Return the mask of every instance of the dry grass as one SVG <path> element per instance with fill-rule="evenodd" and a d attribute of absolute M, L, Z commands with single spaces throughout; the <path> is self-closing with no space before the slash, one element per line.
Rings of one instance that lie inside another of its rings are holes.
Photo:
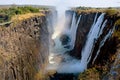
<path fill-rule="evenodd" d="M 26 14 L 16 15 L 12 17 L 11 21 L 15 22 L 13 21 L 19 21 L 23 20 L 36 16 L 45 16 L 45 14 L 41 13 L 28 13 Z"/>
<path fill-rule="evenodd" d="M 80 14 L 81 13 L 92 13 L 101 12 L 105 12 L 105 9 L 96 9 L 92 8 L 94 9 L 90 9 L 84 10 L 79 9 L 75 10 Z"/>
<path fill-rule="evenodd" d="M 120 16 L 120 9 L 114 9 L 116 8 L 111 9 L 105 8 L 98 8 L 100 9 L 94 8 L 90 8 L 92 9 L 86 9 L 84 10 L 80 9 L 76 9 L 74 10 L 80 14 L 81 13 L 90 13 L 103 12 L 109 14 L 107 15 L 112 15 L 117 14 L 117 16 Z"/>

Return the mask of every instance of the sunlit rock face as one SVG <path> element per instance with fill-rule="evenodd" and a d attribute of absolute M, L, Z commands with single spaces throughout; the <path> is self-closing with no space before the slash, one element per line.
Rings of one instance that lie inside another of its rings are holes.
<path fill-rule="evenodd" d="M 22 21 L 16 24 L 17 25 L 12 25 L 12 24 L 8 27 L 3 27 L 5 28 L 0 27 L 0 80 L 35 80 L 37 73 L 43 69 L 43 65 L 47 62 L 48 50 L 49 38 L 47 26 L 47 21 L 45 16 L 36 16 Z"/>

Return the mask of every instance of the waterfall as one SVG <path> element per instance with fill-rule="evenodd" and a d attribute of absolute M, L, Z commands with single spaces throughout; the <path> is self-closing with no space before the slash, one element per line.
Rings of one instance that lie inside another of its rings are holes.
<path fill-rule="evenodd" d="M 94 64 L 95 61 L 100 52 L 100 50 L 106 41 L 112 34 L 115 28 L 114 26 L 110 31 L 109 29 L 109 31 L 100 43 L 100 45 L 95 57 L 93 60 L 92 64 Z M 106 24 L 106 21 L 105 22 Z M 103 24 L 104 26 L 104 23 Z"/>
<path fill-rule="evenodd" d="M 96 15 L 95 15 L 93 23 L 90 30 L 89 31 L 88 36 L 87 34 L 87 39 L 83 48 L 81 52 L 81 60 L 78 60 L 72 57 L 68 54 L 64 54 L 68 51 L 72 51 L 70 50 L 74 49 L 76 39 L 77 35 L 76 37 L 78 26 L 80 22 L 82 15 L 80 15 L 77 19 L 76 15 L 78 15 L 74 12 L 72 15 L 72 18 L 70 27 L 68 28 L 67 29 L 68 25 L 66 28 L 66 25 L 65 25 L 68 19 L 66 19 L 65 12 L 65 11 L 58 13 L 58 19 L 56 24 L 54 28 L 54 32 L 52 36 L 52 40 L 54 41 L 54 46 L 50 46 L 49 65 L 50 64 L 48 68 L 49 69 L 53 69 L 57 71 L 59 73 L 77 73 L 82 72 L 87 69 L 87 66 L 91 59 L 92 54 L 95 46 L 95 44 L 100 36 L 102 35 L 105 27 L 106 27 L 107 21 L 106 19 L 104 22 L 104 19 L 105 13 L 101 13 L 99 17 L 97 12 Z M 93 64 L 99 54 L 101 48 L 109 37 L 110 37 L 113 32 L 114 29 L 111 29 L 103 38 L 99 45 L 98 50 L 95 57 L 92 62 Z M 70 38 L 70 41 L 68 43 L 64 44 L 62 44 L 62 41 L 60 39 L 62 35 L 64 35 Z M 61 19 L 63 18 L 66 20 L 63 20 Z M 67 47 L 68 46 L 70 47 Z"/>
<path fill-rule="evenodd" d="M 65 54 L 64 53 L 73 49 L 75 44 L 76 36 L 78 25 L 80 21 L 81 17 L 81 14 L 77 20 L 76 17 L 76 13 L 74 13 L 72 17 L 72 23 L 70 28 L 69 29 L 64 26 L 65 23 L 65 22 L 66 21 L 62 22 L 63 24 L 61 25 L 65 27 L 63 28 L 65 29 L 62 29 L 58 30 L 56 29 L 60 29 L 58 28 L 62 26 L 55 26 L 57 27 L 53 28 L 58 31 L 54 31 L 53 36 L 52 34 L 52 38 L 54 41 L 55 45 L 54 46 L 50 46 L 50 48 L 49 61 L 50 65 L 51 65 L 53 66 L 49 67 L 49 69 L 58 68 L 58 66 L 64 63 L 63 61 L 62 63 L 62 60 L 63 58 L 66 63 L 70 58 L 70 56 Z M 62 45 L 62 41 L 61 43 L 60 38 L 62 34 L 62 33 L 70 37 L 70 42 L 68 44 L 64 45 Z M 60 20 L 58 20 L 57 24 L 58 25 L 60 24 L 58 23 L 62 23 L 58 21 Z M 66 48 L 65 46 L 70 46 L 70 48 Z M 58 19 L 59 19 L 63 16 L 59 16 L 59 18 Z M 59 34 L 58 32 L 59 30 Z"/>
<path fill-rule="evenodd" d="M 82 52 L 81 65 L 82 63 L 86 70 L 87 66 L 88 62 L 89 62 L 91 57 L 89 56 L 93 55 L 91 53 L 93 52 L 91 52 L 95 43 L 96 40 L 98 39 L 99 31 L 101 28 L 100 28 L 104 19 L 104 17 L 105 13 L 102 13 L 97 20 L 98 21 L 94 24 L 93 22 L 94 26 L 93 24 L 89 33 L 88 32 L 87 40 L 83 49 Z"/>
<path fill-rule="evenodd" d="M 77 21 L 76 21 L 75 17 L 76 13 L 74 13 L 73 16 L 72 23 L 70 31 L 70 35 L 71 41 L 69 44 L 71 47 L 71 51 L 73 49 L 75 44 L 76 36 L 78 25 L 80 21 L 81 17 L 81 14 L 79 17 Z"/>
<path fill-rule="evenodd" d="M 106 26 L 107 20 L 105 20 L 99 32 L 99 36 L 98 34 L 99 38 L 100 36 L 103 32 L 104 27 Z"/>

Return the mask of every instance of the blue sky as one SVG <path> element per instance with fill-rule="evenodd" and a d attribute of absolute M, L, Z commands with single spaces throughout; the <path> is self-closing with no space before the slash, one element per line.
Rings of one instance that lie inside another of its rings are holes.
<path fill-rule="evenodd" d="M 29 4 L 44 5 L 60 5 L 75 6 L 82 6 L 97 7 L 112 7 L 119 6 L 120 8 L 120 0 L 0 0 L 0 5 L 7 4 Z"/>

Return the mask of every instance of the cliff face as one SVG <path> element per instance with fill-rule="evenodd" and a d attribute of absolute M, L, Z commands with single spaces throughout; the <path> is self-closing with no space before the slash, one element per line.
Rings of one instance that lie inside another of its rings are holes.
<path fill-rule="evenodd" d="M 116 26 L 114 25 L 117 20 L 120 19 L 120 18 L 115 15 L 111 15 L 113 16 L 107 14 L 104 16 L 104 20 L 103 23 L 106 19 L 107 21 L 105 28 L 103 29 L 103 33 L 98 39 L 95 43 L 95 44 L 91 58 L 91 61 L 89 63 L 89 67 L 97 65 L 97 66 L 101 66 L 106 65 L 106 63 L 112 64 L 111 63 L 116 59 L 113 59 L 113 57 L 115 54 L 117 50 L 117 46 L 119 43 L 118 38 L 117 38 L 112 35 L 112 37 L 108 39 L 107 40 L 104 45 L 100 50 L 100 52 L 97 58 L 93 64 L 93 59 L 94 59 L 96 55 L 96 51 L 97 52 L 100 45 L 100 43 L 108 32 L 109 32 L 109 30 Z M 71 55 L 79 59 L 81 59 L 81 51 L 85 45 L 85 43 L 87 39 L 87 35 L 93 23 L 95 18 L 96 12 L 88 13 L 83 13 L 85 12 L 78 14 L 77 15 L 77 16 L 82 15 L 81 19 L 79 23 L 78 30 L 77 28 L 76 40 L 74 49 L 71 52 L 70 50 L 70 55 Z M 102 13 L 100 12 L 99 12 L 97 17 Z"/>
<path fill-rule="evenodd" d="M 97 75 L 99 75 L 97 78 L 100 78 L 97 80 L 116 80 L 120 79 L 119 72 L 120 74 L 120 56 L 119 58 L 120 52 L 119 53 L 120 49 L 120 39 L 117 38 L 119 37 L 114 36 L 116 30 L 117 32 L 118 28 L 120 32 L 120 28 L 119 27 L 120 25 L 118 26 L 115 25 L 117 20 L 119 20 L 120 18 L 120 16 L 112 15 L 105 14 L 103 22 L 106 20 L 107 20 L 107 22 L 105 28 L 103 30 L 103 34 L 98 38 L 99 39 L 95 41 L 95 45 L 93 49 L 93 53 L 92 54 L 91 59 L 88 65 L 88 70 L 94 68 L 97 70 Z M 82 16 L 81 19 L 79 23 L 78 30 L 77 28 L 76 40 L 74 49 L 71 52 L 70 50 L 70 55 L 73 56 L 78 59 L 81 59 L 81 51 L 85 45 L 85 43 L 87 39 L 87 35 L 94 21 L 94 20 L 96 13 L 97 12 L 82 12 L 79 14 L 77 12 L 77 17 L 78 19 L 79 15 L 83 15 Z M 97 52 L 100 45 L 100 42 L 104 39 L 105 35 L 109 32 L 110 29 L 114 28 L 115 28 L 115 30 L 111 36 L 111 37 L 107 39 L 103 46 L 101 47 L 100 52 L 96 59 L 94 63 L 93 64 L 93 60 L 95 57 Z M 90 70 L 89 72 L 91 73 L 89 76 L 88 74 L 84 75 L 84 76 L 88 75 L 88 77 L 91 79 L 93 79 L 95 75 L 96 73 L 94 74 L 93 72 L 95 71 Z M 97 17 L 102 13 L 103 12 L 98 12 L 98 16 Z M 94 75 L 92 76 L 93 78 L 89 77 L 92 73 Z M 74 12 L 67 12 L 72 14 Z M 86 79 L 88 78 L 84 78 Z"/>
<path fill-rule="evenodd" d="M 81 58 L 81 53 L 80 53 L 85 44 L 85 43 L 87 39 L 87 34 L 88 34 L 91 27 L 94 21 L 95 17 L 96 16 L 96 12 L 92 13 L 85 13 L 77 14 L 77 16 L 82 15 L 81 19 L 79 23 L 78 30 L 77 28 L 76 40 L 74 49 L 71 51 L 71 55 L 75 56 L 77 58 Z M 106 15 L 105 16 L 103 23 L 106 19 L 108 20 L 106 24 L 106 27 L 103 32 L 103 35 L 101 35 L 98 41 L 98 44 L 101 39 L 102 41 L 102 37 L 103 39 L 104 35 L 106 35 L 106 34 L 109 30 L 109 29 L 113 28 L 114 24 L 116 20 L 115 21 L 115 17 L 111 17 Z M 97 15 L 97 19 L 101 13 L 99 13 L 101 12 L 97 13 L 98 17 Z"/>
<path fill-rule="evenodd" d="M 13 22 L 10 26 L 6 27 L 0 27 L 0 80 L 36 80 L 35 78 L 38 72 L 39 73 L 43 68 L 43 67 L 47 61 L 48 51 L 48 43 L 49 45 L 48 38 L 49 38 L 47 26 L 47 21 L 45 16 L 35 16 L 22 21 L 15 25 Z"/>

